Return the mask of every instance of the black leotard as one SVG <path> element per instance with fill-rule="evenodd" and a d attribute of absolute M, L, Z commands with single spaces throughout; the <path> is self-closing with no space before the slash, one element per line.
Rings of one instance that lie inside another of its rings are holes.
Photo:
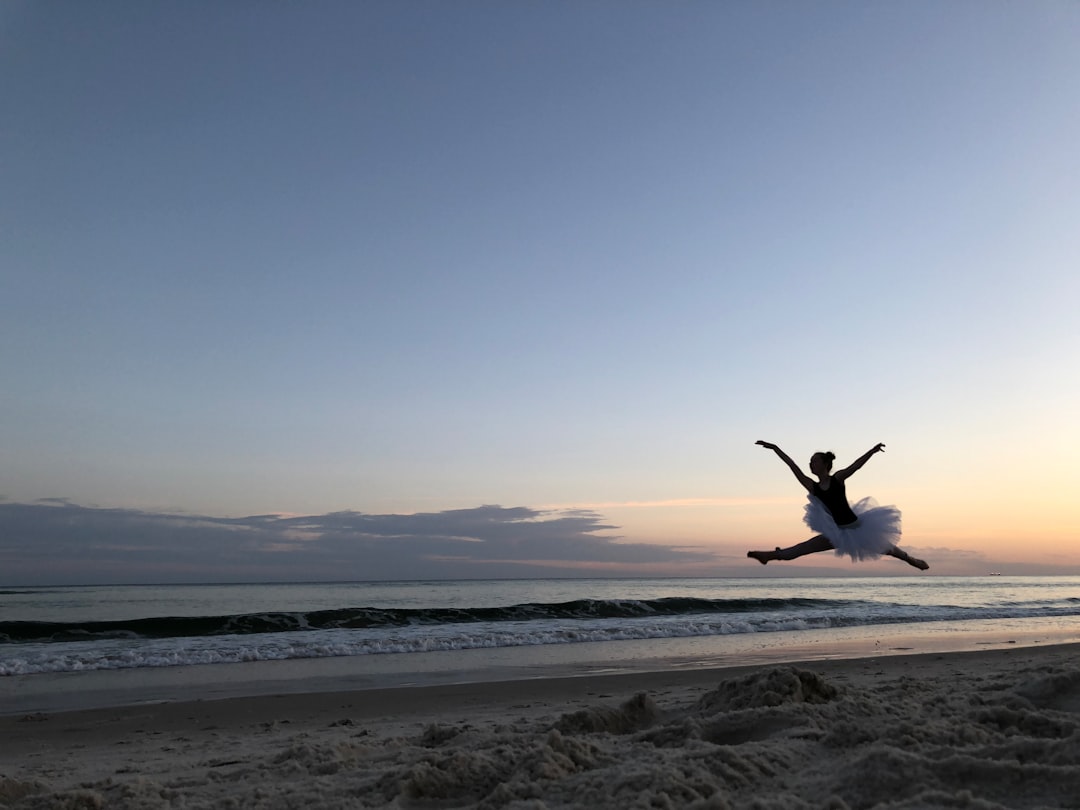
<path fill-rule="evenodd" d="M 823 489 L 818 482 L 813 482 L 811 493 L 821 501 L 832 516 L 838 526 L 844 526 L 854 523 L 859 519 L 849 506 L 843 481 L 830 476 L 828 489 Z"/>

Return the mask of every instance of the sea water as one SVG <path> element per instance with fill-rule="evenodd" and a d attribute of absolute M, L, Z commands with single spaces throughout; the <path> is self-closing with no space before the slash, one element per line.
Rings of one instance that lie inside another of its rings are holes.
<path fill-rule="evenodd" d="M 912 577 L 876 578 L 595 579 L 53 587 L 0 588 L 0 676 L 338 658 L 376 670 L 411 671 L 429 654 L 487 650 L 489 662 L 571 660 L 601 662 L 639 657 L 649 648 L 669 658 L 708 656 L 709 651 L 745 651 L 753 647 L 840 645 L 846 639 L 904 632 L 972 637 L 1002 627 L 1014 636 L 1036 631 L 1052 639 L 1080 638 L 1080 577 Z M 453 658 L 443 655 L 438 666 L 453 669 Z"/>

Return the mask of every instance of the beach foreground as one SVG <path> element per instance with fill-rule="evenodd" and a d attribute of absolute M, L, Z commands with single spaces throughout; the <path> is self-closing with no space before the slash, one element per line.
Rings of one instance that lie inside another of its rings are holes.
<path fill-rule="evenodd" d="M 225 699 L 0 717 L 0 806 L 15 808 L 363 808 L 367 807 L 662 808 L 1080 808 L 1080 644 L 724 668 Z"/>

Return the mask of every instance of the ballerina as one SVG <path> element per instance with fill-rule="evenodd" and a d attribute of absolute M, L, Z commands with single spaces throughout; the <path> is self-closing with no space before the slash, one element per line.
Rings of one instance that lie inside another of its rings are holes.
<path fill-rule="evenodd" d="M 848 504 L 844 482 L 875 454 L 884 451 L 884 444 L 879 443 L 847 467 L 835 473 L 831 472 L 835 455 L 830 452 L 815 452 L 810 461 L 810 472 L 819 479 L 815 481 L 801 471 L 789 456 L 773 443 L 757 441 L 757 445 L 774 451 L 807 490 L 809 502 L 805 508 L 804 522 L 818 534 L 810 539 L 784 549 L 778 547 L 773 551 L 748 551 L 747 556 L 765 564 L 774 560 L 792 560 L 805 555 L 833 549 L 837 555 L 849 555 L 853 560 L 878 559 L 882 555 L 895 557 L 923 571 L 930 567 L 925 561 L 913 557 L 899 548 L 901 513 L 895 506 L 880 506 L 871 498 L 863 498 L 852 507 Z"/>

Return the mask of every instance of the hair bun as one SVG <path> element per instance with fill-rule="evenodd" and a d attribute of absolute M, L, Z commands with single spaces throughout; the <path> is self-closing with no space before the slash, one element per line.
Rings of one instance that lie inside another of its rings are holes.
<path fill-rule="evenodd" d="M 832 451 L 828 451 L 824 453 L 825 457 L 831 462 L 835 460 L 836 456 L 835 455 Z"/>

